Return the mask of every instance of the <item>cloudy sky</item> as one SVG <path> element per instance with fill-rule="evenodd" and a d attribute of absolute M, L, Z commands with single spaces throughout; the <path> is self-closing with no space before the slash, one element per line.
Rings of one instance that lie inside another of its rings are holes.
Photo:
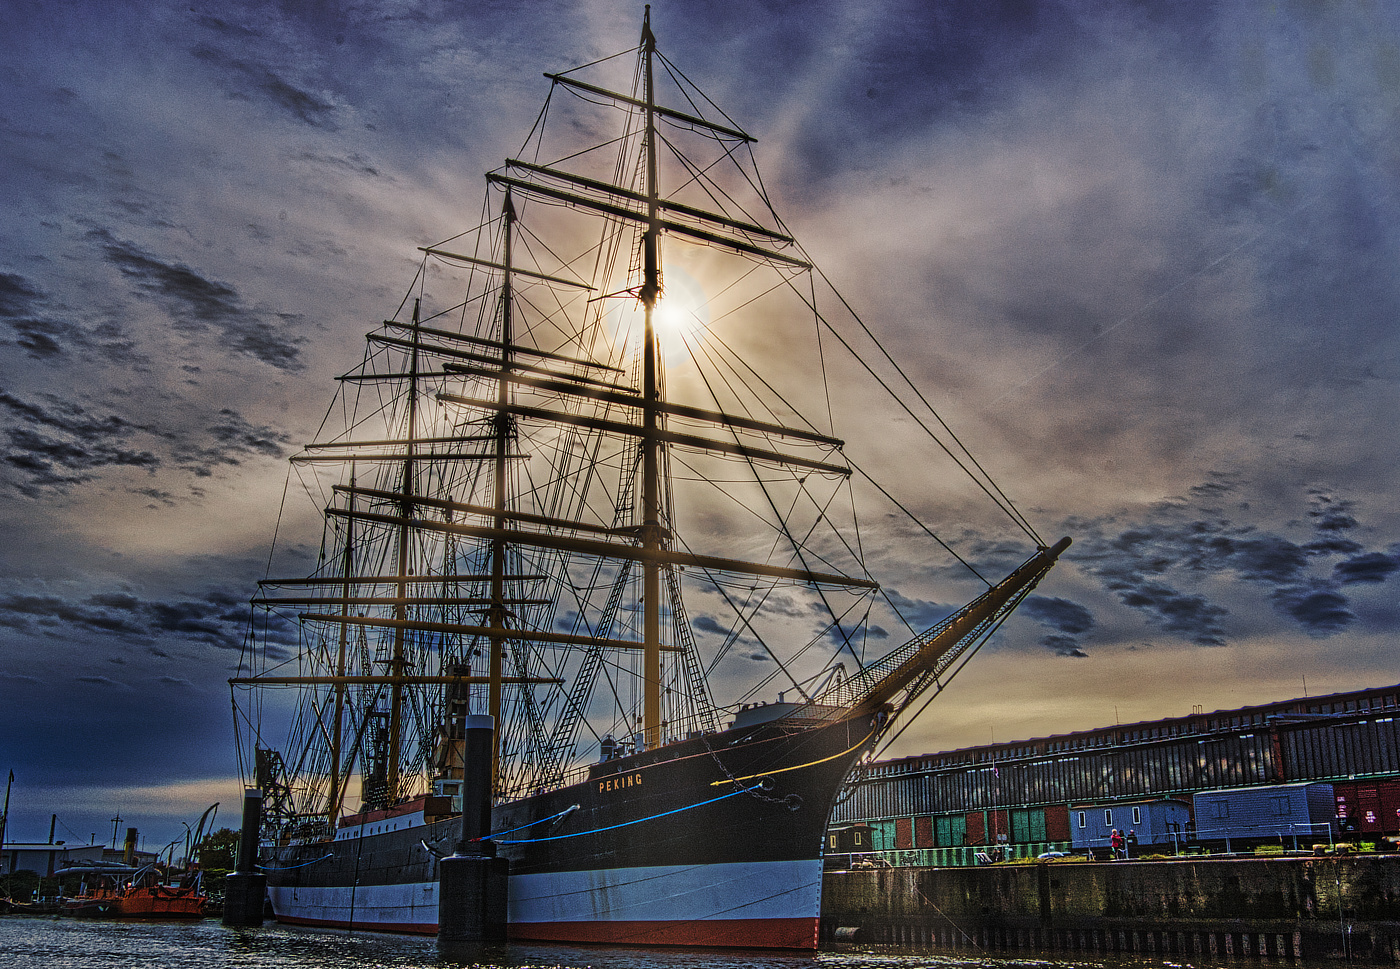
<path fill-rule="evenodd" d="M 757 157 L 784 219 L 1045 536 L 1072 535 L 1076 544 L 1034 598 L 890 753 L 906 754 L 1396 682 L 1400 524 L 1396 507 L 1400 266 L 1400 6 L 1377 2 L 888 2 L 680 0 L 653 5 L 660 47 L 758 140 Z M 52 813 L 65 840 L 110 839 L 117 815 L 159 848 L 216 799 L 233 824 L 239 796 L 227 686 L 256 580 L 263 574 L 290 453 L 313 436 L 340 374 L 360 359 L 360 335 L 399 306 L 421 246 L 475 224 L 483 174 L 519 147 L 548 89 L 541 77 L 636 45 L 642 4 L 622 0 L 146 3 L 0 4 L 0 572 L 0 770 L 16 774 L 8 840 L 43 840 Z"/>

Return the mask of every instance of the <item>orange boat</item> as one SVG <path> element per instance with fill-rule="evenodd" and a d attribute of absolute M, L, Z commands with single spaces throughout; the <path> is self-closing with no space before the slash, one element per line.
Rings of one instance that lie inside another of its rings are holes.
<path fill-rule="evenodd" d="M 204 916 L 209 901 L 202 890 L 202 872 L 187 873 L 180 886 L 162 884 L 161 872 L 151 865 L 139 870 L 127 869 L 120 871 L 95 867 L 81 871 L 86 877 L 96 876 L 90 885 L 85 881 L 83 893 L 67 900 L 64 912 L 79 917 L 151 919 L 196 919 Z M 68 869 L 66 873 L 77 873 L 76 869 Z"/>

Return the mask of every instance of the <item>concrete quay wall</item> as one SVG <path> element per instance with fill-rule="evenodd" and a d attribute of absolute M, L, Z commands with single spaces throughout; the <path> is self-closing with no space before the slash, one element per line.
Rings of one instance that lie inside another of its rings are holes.
<path fill-rule="evenodd" d="M 1250 958 L 1323 960 L 1342 959 L 1375 964 L 1400 964 L 1400 855 L 1100 862 L 1060 861 L 961 868 L 898 868 L 825 872 L 823 883 L 821 941 L 826 946 L 846 941 L 907 946 L 992 951 L 1022 949 L 1125 953 L 1197 960 Z"/>

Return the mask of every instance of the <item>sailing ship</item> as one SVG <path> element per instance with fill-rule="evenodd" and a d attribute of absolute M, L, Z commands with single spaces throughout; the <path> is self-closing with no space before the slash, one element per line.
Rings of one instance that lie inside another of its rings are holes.
<path fill-rule="evenodd" d="M 909 542 L 935 533 L 908 528 L 898 547 L 868 547 L 857 516 L 873 507 L 856 482 L 889 491 L 848 457 L 828 374 L 851 376 L 834 354 L 866 332 L 775 213 L 753 159 L 753 140 L 658 50 L 647 10 L 638 48 L 549 78 L 551 95 L 519 154 L 486 176 L 488 198 L 476 228 L 421 249 L 420 269 L 396 315 L 368 334 L 364 361 L 346 375 L 322 433 L 291 461 L 293 472 L 324 513 L 322 548 L 310 575 L 262 580 L 234 692 L 245 778 L 264 793 L 263 869 L 275 918 L 288 923 L 430 933 L 438 929 L 438 861 L 458 848 L 466 716 L 493 717 L 491 846 L 509 860 L 509 934 L 513 940 L 812 949 L 817 944 L 824 830 L 847 776 L 921 696 L 937 692 L 1048 571 L 1070 540 L 1044 544 L 978 466 L 905 397 L 904 413 L 935 436 L 1032 541 L 979 596 L 878 658 L 873 655 L 908 598 L 879 585 L 874 564 L 928 571 Z M 784 378 L 761 374 L 756 360 L 783 364 Z M 889 354 L 868 372 L 901 373 Z M 631 84 L 599 81 L 620 64 Z"/>

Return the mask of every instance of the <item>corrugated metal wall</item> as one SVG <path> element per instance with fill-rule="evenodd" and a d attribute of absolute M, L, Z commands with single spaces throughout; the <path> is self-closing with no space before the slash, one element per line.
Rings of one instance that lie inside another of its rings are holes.
<path fill-rule="evenodd" d="M 1400 686 L 1183 718 L 873 764 L 854 775 L 846 796 L 833 811 L 833 822 L 964 812 L 996 807 L 1044 805 L 1189 794 L 1197 791 L 1278 783 L 1392 775 L 1400 770 Z"/>

